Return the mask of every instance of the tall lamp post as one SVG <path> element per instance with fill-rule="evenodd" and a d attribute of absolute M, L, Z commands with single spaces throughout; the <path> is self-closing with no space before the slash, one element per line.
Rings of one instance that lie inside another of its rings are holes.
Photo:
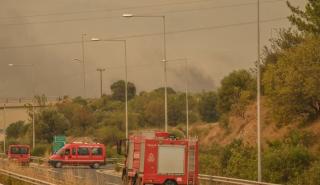
<path fill-rule="evenodd" d="M 123 17 L 128 18 L 138 17 L 143 18 L 161 18 L 163 23 L 163 58 L 162 62 L 164 63 L 164 80 L 165 102 L 165 130 L 167 133 L 168 129 L 168 117 L 167 100 L 167 64 L 166 47 L 166 25 L 165 16 L 161 16 L 143 15 L 135 15 L 127 13 L 126 13 L 122 15 Z"/>
<path fill-rule="evenodd" d="M 83 95 L 85 99 L 86 97 L 86 77 L 85 62 L 85 38 L 86 34 L 82 34 L 81 36 L 82 52 L 82 62 L 83 78 Z"/>
<path fill-rule="evenodd" d="M 4 132 L 3 136 L 4 134 L 4 140 L 3 138 L 4 143 L 3 150 L 5 154 L 6 150 L 6 104 L 4 104 L 3 107 L 3 134 Z"/>
<path fill-rule="evenodd" d="M 32 81 L 32 131 L 33 135 L 32 140 L 32 146 L 34 150 L 35 147 L 35 107 L 34 103 L 35 89 L 34 71 L 34 67 L 36 67 L 32 64 L 8 64 L 9 67 L 30 67 L 32 71 L 31 73 Z"/>
<path fill-rule="evenodd" d="M 103 92 L 102 88 L 103 90 L 102 85 L 103 87 L 102 78 L 102 74 L 105 70 L 105 68 L 98 68 L 97 70 L 100 74 L 100 97 L 102 97 Z"/>
<path fill-rule="evenodd" d="M 128 83 L 128 79 L 127 64 L 127 44 L 126 40 L 111 40 L 95 38 L 92 38 L 91 41 L 110 42 L 119 42 L 123 43 L 124 50 L 124 54 L 125 72 L 125 119 L 126 135 L 126 139 L 128 139 L 128 86 L 127 88 Z"/>
<path fill-rule="evenodd" d="M 260 0 L 257 0 L 257 144 L 258 162 L 257 166 L 258 172 L 258 181 L 260 182 L 262 181 L 261 156 L 261 120 L 260 116 L 261 112 L 260 105 L 260 101 L 261 89 L 260 84 L 261 80 L 260 67 L 260 57 L 261 59 L 260 52 Z"/>
<path fill-rule="evenodd" d="M 73 59 L 74 62 L 78 62 L 82 64 L 82 72 L 83 88 L 83 97 L 86 98 L 86 78 L 85 61 L 85 45 L 86 39 L 85 41 L 86 34 L 82 33 L 84 34 L 81 34 L 81 45 L 82 59 Z"/>
<path fill-rule="evenodd" d="M 186 134 L 188 139 L 189 137 L 189 94 L 188 96 L 189 92 L 189 74 L 188 59 L 186 58 L 180 58 L 178 59 L 168 60 L 169 64 L 171 62 L 180 61 L 184 61 L 185 78 L 185 94 L 186 110 Z"/>

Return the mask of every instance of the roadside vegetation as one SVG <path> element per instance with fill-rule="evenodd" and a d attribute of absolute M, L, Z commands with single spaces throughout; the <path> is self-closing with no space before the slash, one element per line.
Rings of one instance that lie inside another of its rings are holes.
<path fill-rule="evenodd" d="M 263 180 L 269 182 L 298 185 L 303 184 L 313 185 L 320 184 L 320 147 L 314 147 L 319 140 L 319 132 L 306 131 L 305 128 L 313 124 L 319 124 L 320 106 L 320 7 L 319 1 L 309 0 L 305 9 L 299 9 L 288 3 L 292 14 L 289 18 L 292 28 L 279 30 L 277 37 L 270 40 L 271 45 L 264 48 L 264 54 L 262 60 L 262 93 L 265 109 L 269 109 L 264 117 L 269 119 L 264 123 L 276 125 L 274 132 L 289 125 L 291 129 L 280 138 L 270 139 L 263 146 Z M 38 109 L 35 116 L 35 124 L 38 145 L 33 151 L 35 155 L 43 155 L 50 147 L 54 135 L 65 135 L 71 137 L 91 137 L 94 141 L 101 142 L 112 148 L 117 140 L 124 137 L 125 126 L 124 81 L 120 80 L 111 85 L 112 94 L 106 95 L 98 99 L 89 99 L 64 97 L 57 105 Z M 189 117 L 191 126 L 200 123 L 212 124 L 217 122 L 227 135 L 233 132 L 230 126 L 230 118 L 235 117 L 243 122 L 247 121 L 246 112 L 248 107 L 254 105 L 256 100 L 256 68 L 246 70 L 235 70 L 222 79 L 221 84 L 218 90 L 191 94 L 189 98 Z M 257 169 L 256 146 L 245 142 L 240 137 L 228 143 L 211 142 L 200 146 L 200 169 L 202 173 L 256 180 L 257 176 Z M 134 83 L 128 83 L 129 109 L 129 131 L 135 131 L 145 129 L 163 129 L 164 113 L 163 88 L 156 89 L 150 92 L 141 92 L 137 95 Z M 185 94 L 168 88 L 168 114 L 171 133 L 184 138 L 186 133 L 185 126 L 186 119 L 185 102 Z M 31 143 L 32 127 L 30 121 L 26 122 L 19 121 L 11 124 L 6 130 L 8 143 Z M 191 135 L 200 136 L 207 135 L 211 130 L 202 130 L 195 127 L 191 130 Z M 39 105 L 46 104 L 45 96 L 37 97 Z M 115 155 L 114 150 L 107 155 Z"/>

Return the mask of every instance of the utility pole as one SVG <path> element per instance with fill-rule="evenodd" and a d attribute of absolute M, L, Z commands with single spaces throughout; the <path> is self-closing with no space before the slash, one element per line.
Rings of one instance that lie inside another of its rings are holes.
<path fill-rule="evenodd" d="M 168 115 L 167 98 L 168 100 L 167 95 L 167 63 L 166 46 L 166 31 L 165 16 L 162 16 L 163 22 L 163 54 L 164 70 L 165 86 L 165 90 L 164 88 L 165 92 L 165 132 L 169 131 L 168 130 Z"/>
<path fill-rule="evenodd" d="M 125 40 L 102 40 L 98 38 L 92 38 L 91 41 L 97 41 L 114 42 L 119 42 L 123 43 L 124 51 L 124 55 L 125 73 L 125 105 L 125 125 L 126 129 L 125 133 L 126 135 L 126 139 L 128 139 L 128 77 L 127 60 L 127 41 Z"/>
<path fill-rule="evenodd" d="M 34 150 L 35 146 L 35 68 L 34 64 L 13 64 L 11 63 L 7 65 L 10 67 L 31 67 L 32 89 L 32 147 Z"/>
<path fill-rule="evenodd" d="M 85 38 L 86 34 L 82 34 L 81 36 L 82 50 L 82 62 L 81 60 L 82 64 L 83 78 L 83 95 L 85 99 L 86 97 L 86 78 L 85 63 Z"/>
<path fill-rule="evenodd" d="M 3 145 L 4 154 L 6 151 L 6 104 L 4 104 L 3 107 L 3 128 L 4 142 L 4 147 Z"/>
<path fill-rule="evenodd" d="M 167 100 L 167 62 L 166 49 L 167 51 L 166 44 L 166 21 L 165 16 L 161 16 L 145 15 L 135 15 L 127 13 L 121 15 L 126 18 L 140 17 L 145 18 L 162 18 L 163 30 L 163 58 L 162 62 L 164 63 L 164 87 L 165 105 L 165 130 L 167 133 L 168 129 L 168 117 Z"/>
<path fill-rule="evenodd" d="M 100 74 L 100 97 L 102 97 L 103 91 L 102 75 L 102 73 L 106 70 L 103 68 L 98 68 L 97 70 Z"/>
<path fill-rule="evenodd" d="M 189 102 L 188 98 L 189 100 L 188 95 L 189 88 L 188 85 L 189 87 L 188 76 L 189 75 L 188 68 L 188 61 L 186 58 L 185 63 L 185 68 L 186 80 L 185 95 L 186 93 L 185 99 L 186 97 L 186 121 L 187 127 L 186 125 L 187 129 L 186 131 L 187 135 L 187 138 L 189 138 Z"/>
<path fill-rule="evenodd" d="M 260 57 L 261 59 L 260 52 L 260 0 L 257 0 L 257 42 L 257 144 L 258 162 L 257 166 L 258 172 L 258 181 L 260 182 L 262 181 L 261 164 L 261 123 L 260 112 L 261 114 L 260 99 L 261 92 L 260 84 L 261 80 L 260 67 Z"/>

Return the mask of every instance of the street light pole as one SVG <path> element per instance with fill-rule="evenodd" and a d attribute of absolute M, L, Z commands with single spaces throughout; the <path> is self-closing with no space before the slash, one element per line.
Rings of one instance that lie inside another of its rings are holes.
<path fill-rule="evenodd" d="M 260 67 L 260 60 L 261 56 L 260 55 L 260 0 L 257 0 L 257 42 L 257 138 L 258 162 L 257 166 L 258 170 L 258 181 L 260 182 L 262 181 L 261 164 L 261 123 L 260 112 L 261 114 L 260 99 L 261 92 L 260 84 L 261 80 Z"/>
<path fill-rule="evenodd" d="M 34 67 L 36 67 L 32 64 L 8 64 L 9 67 L 31 67 L 31 72 L 32 70 L 31 74 L 32 82 L 32 134 L 33 132 L 32 139 L 32 146 L 34 150 L 35 147 L 35 104 L 34 106 L 35 102 L 35 82 Z"/>
<path fill-rule="evenodd" d="M 168 130 L 168 115 L 167 98 L 167 65 L 166 42 L 166 21 L 165 16 L 155 16 L 149 15 L 151 16 L 145 15 L 135 15 L 126 13 L 121 16 L 128 18 L 136 17 L 149 18 L 162 18 L 163 28 L 163 58 L 162 62 L 164 63 L 164 87 L 165 105 L 165 132 L 169 131 Z"/>
<path fill-rule="evenodd" d="M 85 99 L 86 97 L 86 78 L 85 63 L 85 38 L 86 34 L 82 34 L 81 36 L 82 50 L 82 62 L 83 78 L 83 95 Z"/>
<path fill-rule="evenodd" d="M 125 71 L 125 117 L 126 139 L 128 139 L 128 86 L 127 88 L 128 83 L 128 79 L 127 64 L 127 44 L 126 40 L 108 40 L 104 39 L 102 40 L 98 38 L 92 38 L 91 41 L 97 41 L 114 42 L 122 42 L 124 47 L 124 55 Z"/>
<path fill-rule="evenodd" d="M 127 49 L 126 40 L 123 40 L 124 44 L 124 48 L 125 62 L 125 111 L 126 123 L 125 121 L 126 127 L 126 139 L 128 139 L 128 82 L 127 75 L 128 77 L 127 66 Z"/>
<path fill-rule="evenodd" d="M 3 149 L 5 154 L 6 150 L 6 104 L 4 104 L 3 109 L 3 131 L 4 135 L 3 133 L 4 137 L 4 147 L 3 145 L 4 148 Z"/>
<path fill-rule="evenodd" d="M 165 90 L 165 132 L 169 131 L 168 130 L 168 115 L 167 98 L 167 64 L 166 47 L 166 31 L 165 16 L 162 16 L 163 24 L 163 53 L 164 57 L 163 55 L 164 69 L 165 87 L 164 86 Z"/>
<path fill-rule="evenodd" d="M 103 90 L 102 85 L 103 87 L 102 78 L 102 73 L 106 70 L 103 68 L 98 68 L 97 70 L 100 74 L 100 97 L 102 97 L 103 92 L 102 88 Z"/>
<path fill-rule="evenodd" d="M 189 71 L 188 65 L 188 61 L 186 58 L 185 63 L 186 83 L 185 91 L 186 97 L 185 96 L 186 100 L 186 118 L 187 128 L 186 132 L 187 134 L 187 138 L 189 138 L 189 102 L 188 98 L 189 100 L 188 96 L 189 86 L 188 88 L 189 84 L 188 79 L 189 72 L 188 69 Z"/>
<path fill-rule="evenodd" d="M 167 62 L 181 61 L 184 61 L 185 75 L 185 94 L 186 110 L 186 134 L 188 139 L 189 137 L 189 96 L 188 98 L 189 90 L 189 81 L 188 77 L 189 73 L 188 60 L 187 58 L 178 58 L 180 59 L 167 60 Z"/>

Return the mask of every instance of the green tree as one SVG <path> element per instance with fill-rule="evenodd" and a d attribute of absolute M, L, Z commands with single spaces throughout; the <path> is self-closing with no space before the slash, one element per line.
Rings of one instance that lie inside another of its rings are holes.
<path fill-rule="evenodd" d="M 320 72 L 320 53 L 318 52 L 320 48 L 320 40 L 317 38 L 307 38 L 304 42 L 297 46 L 283 52 L 277 63 L 273 64 L 267 65 L 263 76 L 263 83 L 264 89 L 269 101 L 268 101 L 275 119 L 280 123 L 287 123 L 294 120 L 304 122 L 311 120 L 319 116 L 320 112 Z"/>
<path fill-rule="evenodd" d="M 78 104 L 84 106 L 86 106 L 88 102 L 87 101 L 87 100 L 79 96 L 73 99 L 73 103 Z"/>
<path fill-rule="evenodd" d="M 251 100 L 255 98 L 255 80 L 251 74 L 248 71 L 244 70 L 239 70 L 231 73 L 227 76 L 223 78 L 221 82 L 221 86 L 218 90 L 218 102 L 217 107 L 219 111 L 221 114 L 230 112 L 233 104 L 239 103 L 239 99 L 243 100 L 240 103 L 244 102 L 244 95 L 246 99 Z"/>
<path fill-rule="evenodd" d="M 185 94 L 172 94 L 168 96 L 168 122 L 171 126 L 175 126 L 179 123 L 184 122 L 186 119 L 186 106 Z"/>
<path fill-rule="evenodd" d="M 6 136 L 9 138 L 14 138 L 16 139 L 23 136 L 26 132 L 27 130 L 27 126 L 26 126 L 24 121 L 19 121 L 15 122 L 9 125 L 6 129 Z"/>
<path fill-rule="evenodd" d="M 292 12 L 292 14 L 289 18 L 290 22 L 300 30 L 300 31 L 313 34 L 318 35 L 320 34 L 320 2 L 317 0 L 307 0 L 306 7 L 305 5 L 305 10 L 302 10 L 297 7 L 295 7 L 288 1 L 287 0 L 287 4 L 289 8 Z"/>
<path fill-rule="evenodd" d="M 89 128 L 94 128 L 96 125 L 96 118 L 95 118 L 93 113 L 87 108 L 89 107 L 77 107 L 74 111 L 73 115 L 71 119 L 71 125 L 73 128 L 71 131 L 71 133 L 78 135 L 88 134 Z"/>
<path fill-rule="evenodd" d="M 262 74 L 265 70 L 265 66 L 269 64 L 273 64 L 277 63 L 278 60 L 282 53 L 289 49 L 294 47 L 298 45 L 304 41 L 304 40 L 303 36 L 296 31 L 294 31 L 290 28 L 288 29 L 280 29 L 278 32 L 278 37 L 273 37 L 275 38 L 270 39 L 271 45 L 268 49 L 268 47 L 264 47 L 264 55 L 262 69 Z"/>
<path fill-rule="evenodd" d="M 152 92 L 154 92 L 164 95 L 164 89 L 165 91 L 164 87 L 161 87 L 156 89 Z M 167 87 L 167 92 L 168 96 L 170 94 L 176 94 L 176 92 L 173 88 L 169 87 Z"/>
<path fill-rule="evenodd" d="M 40 140 L 44 140 L 48 142 L 52 142 L 54 134 L 55 135 L 64 135 L 69 127 L 70 125 L 69 121 L 64 117 L 64 115 L 58 112 L 57 109 L 53 108 L 50 108 L 52 107 L 41 110 L 36 116 L 36 130 L 35 128 L 37 139 Z"/>
<path fill-rule="evenodd" d="M 295 182 L 299 175 L 303 173 L 310 165 L 312 161 L 312 156 L 305 147 L 301 146 L 294 146 L 286 144 L 280 143 L 269 148 L 268 150 L 264 152 L 263 162 L 264 168 L 263 174 L 265 181 L 269 182 L 280 183 L 287 183 L 291 182 L 291 183 Z"/>
<path fill-rule="evenodd" d="M 320 184 L 320 161 L 317 161 L 313 163 L 308 170 L 304 172 L 301 176 L 302 176 L 302 183 L 299 184 L 303 184 L 309 185 L 314 184 Z"/>
<path fill-rule="evenodd" d="M 125 81 L 123 80 L 119 80 L 111 85 L 112 97 L 114 100 L 118 100 L 124 102 L 125 100 Z M 128 101 L 136 96 L 136 88 L 134 84 L 130 82 L 129 81 L 127 85 L 128 91 Z"/>
<path fill-rule="evenodd" d="M 217 104 L 217 94 L 214 92 L 206 92 L 200 95 L 199 108 L 199 113 L 201 117 L 202 120 L 206 122 L 213 122 L 218 120 Z"/>
<path fill-rule="evenodd" d="M 148 102 L 147 103 L 144 107 L 145 111 L 144 110 L 144 115 L 146 122 L 150 125 L 154 127 L 162 128 L 162 126 L 164 122 L 164 102 L 163 100 L 159 98 L 156 98 Z"/>

